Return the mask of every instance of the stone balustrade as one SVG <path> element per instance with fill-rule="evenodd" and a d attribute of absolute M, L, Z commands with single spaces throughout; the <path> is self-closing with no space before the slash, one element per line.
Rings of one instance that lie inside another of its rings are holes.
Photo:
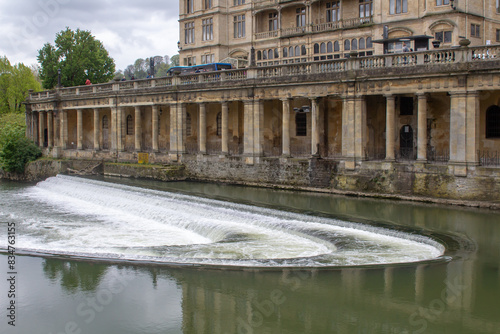
<path fill-rule="evenodd" d="M 72 97 L 94 95 L 115 91 L 160 89 L 174 89 L 175 86 L 184 85 L 217 83 L 228 80 L 234 81 L 258 78 L 275 78 L 323 73 L 342 72 L 352 70 L 363 70 L 416 67 L 420 65 L 442 65 L 462 63 L 469 63 L 488 62 L 500 59 L 500 45 L 445 49 L 393 54 L 378 55 L 363 57 L 354 57 L 332 60 L 278 65 L 221 71 L 208 73 L 198 73 L 185 76 L 169 77 L 129 81 L 122 81 L 86 86 L 72 87 L 33 93 L 28 96 L 31 101 L 52 99 L 58 95 L 67 98 Z M 428 72 L 427 66 L 423 71 Z"/>

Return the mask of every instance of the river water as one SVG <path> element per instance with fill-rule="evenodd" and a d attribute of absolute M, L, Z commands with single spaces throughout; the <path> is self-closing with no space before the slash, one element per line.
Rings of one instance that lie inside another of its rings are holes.
<path fill-rule="evenodd" d="M 91 179 L 60 176 L 35 184 L 0 183 L 0 274 L 0 333 L 351 333 L 500 333 L 500 213 L 495 211 L 379 200 L 348 198 L 323 194 L 186 182 L 169 183 L 110 178 Z M 9 241 L 15 243 L 15 257 L 8 258 Z"/>

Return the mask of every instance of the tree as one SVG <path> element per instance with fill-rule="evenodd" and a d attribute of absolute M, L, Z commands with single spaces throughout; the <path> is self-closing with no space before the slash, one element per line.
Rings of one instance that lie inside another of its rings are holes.
<path fill-rule="evenodd" d="M 54 46 L 49 43 L 45 44 L 38 52 L 38 61 L 40 64 L 40 77 L 43 82 L 43 87 L 46 89 L 54 88 L 57 84 L 58 76 L 58 69 L 61 69 L 61 84 L 64 86 L 72 86 L 83 85 L 88 78 L 93 83 L 101 83 L 110 81 L 113 78 L 115 70 L 115 63 L 101 42 L 91 35 L 91 32 L 78 29 L 76 31 L 66 28 L 66 30 L 59 32 L 56 37 Z"/>
<path fill-rule="evenodd" d="M 173 56 L 172 56 L 170 60 L 171 62 L 171 66 L 179 66 L 180 64 L 180 59 L 178 54 Z"/>
<path fill-rule="evenodd" d="M 0 57 L 0 114 L 3 114 L 11 112 L 15 113 L 24 112 L 25 108 L 22 103 L 26 100 L 29 90 L 37 91 L 41 91 L 41 85 L 32 69 L 21 63 L 12 66 L 6 57 Z"/>
<path fill-rule="evenodd" d="M 24 122 L 24 115 L 11 113 L 12 114 L 3 115 L 0 119 L 0 161 L 2 169 L 9 172 L 23 173 L 27 163 L 36 159 L 41 156 L 41 151 L 39 147 L 35 145 L 32 141 L 25 137 L 25 130 L 26 126 Z"/>

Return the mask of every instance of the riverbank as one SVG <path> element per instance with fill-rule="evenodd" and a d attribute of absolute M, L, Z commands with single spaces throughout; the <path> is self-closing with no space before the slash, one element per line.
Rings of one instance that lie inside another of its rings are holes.
<path fill-rule="evenodd" d="M 442 197 L 447 194 L 435 193 L 435 196 L 416 195 L 409 191 L 397 193 L 383 191 L 392 188 L 404 187 L 405 176 L 395 177 L 393 172 L 380 176 L 375 176 L 370 174 L 360 175 L 347 175 L 336 173 L 334 164 L 326 161 L 317 161 L 313 164 L 302 161 L 293 161 L 277 166 L 270 162 L 261 164 L 260 170 L 254 166 L 249 166 L 248 171 L 242 166 L 233 162 L 233 166 L 224 166 L 212 161 L 199 162 L 186 161 L 182 164 L 141 164 L 135 163 L 69 159 L 50 159 L 44 158 L 28 164 L 24 174 L 6 173 L 0 170 L 0 178 L 25 182 L 37 182 L 58 174 L 97 175 L 156 180 L 168 182 L 173 181 L 193 181 L 210 182 L 310 192 L 327 193 L 346 196 L 387 199 L 493 209 L 500 210 L 500 202 L 493 196 L 488 200 L 478 200 L 450 198 Z M 440 186 L 438 181 L 429 184 L 429 180 L 414 181 L 420 177 L 413 175 L 411 182 L 430 187 L 422 192 L 431 193 L 431 189 Z M 464 192 L 471 191 L 466 184 L 456 191 Z M 488 187 L 495 187 L 500 181 L 492 182 Z M 241 175 L 251 171 L 248 177 L 242 179 Z"/>

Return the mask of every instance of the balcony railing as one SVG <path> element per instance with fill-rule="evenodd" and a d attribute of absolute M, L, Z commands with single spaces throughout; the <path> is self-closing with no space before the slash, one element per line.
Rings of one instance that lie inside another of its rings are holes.
<path fill-rule="evenodd" d="M 291 36 L 295 35 L 299 35 L 307 33 L 318 33 L 331 31 L 341 29 L 352 28 L 373 23 L 372 17 L 365 18 L 355 18 L 324 23 L 312 25 L 308 25 L 299 27 L 284 28 L 272 31 L 263 32 L 255 33 L 255 39 L 257 40 Z"/>
<path fill-rule="evenodd" d="M 200 73 L 184 76 L 178 76 L 129 81 L 122 81 L 86 86 L 71 87 L 48 91 L 30 93 L 29 97 L 30 101 L 51 101 L 58 97 L 68 99 L 80 96 L 91 96 L 123 91 L 155 90 L 166 91 L 175 90 L 177 86 L 204 84 L 218 84 L 228 81 L 243 81 L 251 79 L 268 79 L 293 76 L 335 73 L 342 73 L 349 70 L 361 71 L 366 70 L 414 67 L 421 65 L 444 65 L 462 63 L 492 62 L 500 60 L 500 45 L 465 48 L 456 48 L 370 56 L 345 58 L 321 61 L 277 65 L 211 72 Z M 431 71 L 427 66 L 424 73 Z"/>

